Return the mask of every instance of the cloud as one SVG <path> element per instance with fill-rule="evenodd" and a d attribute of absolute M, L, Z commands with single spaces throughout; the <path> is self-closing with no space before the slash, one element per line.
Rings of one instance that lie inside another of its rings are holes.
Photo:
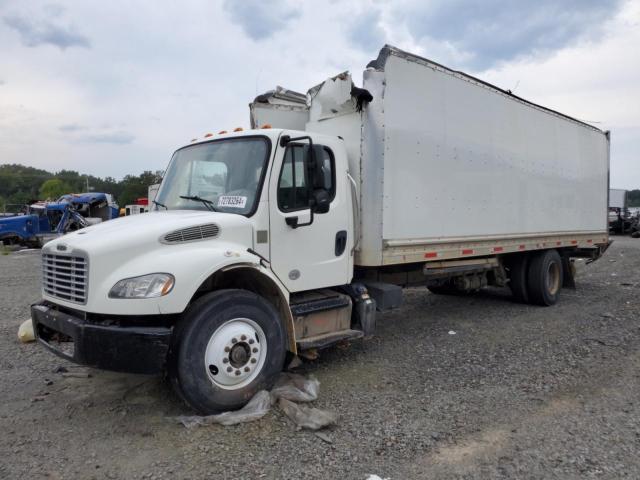
<path fill-rule="evenodd" d="M 64 125 L 61 125 L 59 128 L 60 131 L 67 132 L 74 132 L 85 129 L 86 128 L 82 126 L 77 124 L 68 124 Z"/>
<path fill-rule="evenodd" d="M 86 142 L 91 143 L 113 144 L 120 145 L 129 144 L 133 142 L 135 138 L 132 134 L 122 131 L 117 132 L 105 133 L 86 135 L 81 139 Z"/>
<path fill-rule="evenodd" d="M 240 26 L 250 38 L 256 41 L 268 38 L 286 27 L 289 22 L 300 17 L 300 11 L 285 0 L 246 0 L 242 1 L 232 0 L 225 0 L 224 4 L 224 8 L 228 13 L 232 21 Z"/>
<path fill-rule="evenodd" d="M 364 51 L 371 52 L 381 47 L 385 42 L 385 33 L 380 24 L 380 11 L 375 10 L 371 10 L 365 13 L 354 15 L 356 21 L 351 23 L 348 35 L 350 40 Z"/>
<path fill-rule="evenodd" d="M 28 47 L 35 47 L 48 44 L 55 46 L 63 50 L 72 47 L 77 47 L 90 48 L 91 44 L 87 37 L 77 32 L 70 26 L 65 27 L 54 23 L 50 20 L 36 21 L 24 16 L 14 15 L 12 16 L 5 16 L 3 19 L 5 24 L 18 32 L 23 44 Z M 62 9 L 57 11 L 61 13 Z"/>
<path fill-rule="evenodd" d="M 622 4 L 621 0 L 568 0 L 560 2 L 556 0 L 518 1 L 487 0 L 480 2 L 473 0 L 436 0 L 432 2 L 419 2 L 396 10 L 393 15 L 405 22 L 409 32 L 417 43 L 435 41 L 447 44 L 458 51 L 458 57 L 464 59 L 465 67 L 482 71 L 499 63 L 524 57 L 550 53 L 581 41 L 595 39 L 602 35 L 604 23 L 615 15 Z"/>

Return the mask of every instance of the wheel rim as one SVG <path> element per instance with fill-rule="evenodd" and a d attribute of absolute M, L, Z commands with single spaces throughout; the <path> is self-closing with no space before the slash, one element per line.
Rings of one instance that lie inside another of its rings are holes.
<path fill-rule="evenodd" d="M 261 327 L 251 319 L 243 318 L 236 318 L 226 322 L 216 329 L 210 338 L 204 356 L 204 367 L 211 382 L 218 387 L 230 390 L 240 389 L 252 382 L 258 375 L 264 365 L 267 353 L 267 346 L 266 337 Z"/>
<path fill-rule="evenodd" d="M 555 262 L 550 262 L 547 273 L 547 290 L 550 295 L 555 295 L 558 291 L 560 287 L 560 270 L 559 265 Z"/>

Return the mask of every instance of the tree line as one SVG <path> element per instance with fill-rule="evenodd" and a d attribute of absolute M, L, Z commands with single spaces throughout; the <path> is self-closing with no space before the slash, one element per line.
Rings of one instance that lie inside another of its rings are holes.
<path fill-rule="evenodd" d="M 161 171 L 145 171 L 139 175 L 126 175 L 122 180 L 118 181 L 112 177 L 102 178 L 84 174 L 71 170 L 64 170 L 54 173 L 32 167 L 15 164 L 2 164 L 0 168 L 0 212 L 18 210 L 20 206 L 31 203 L 37 200 L 54 200 L 63 194 L 87 192 L 87 184 L 91 191 L 113 194 L 119 206 L 123 206 L 134 203 L 136 199 L 147 196 L 149 186 L 160 182 L 162 175 Z M 628 192 L 628 202 L 630 207 L 640 207 L 640 189 L 635 189 Z"/>
<path fill-rule="evenodd" d="M 112 177 L 101 178 L 91 175 L 87 175 L 71 170 L 63 170 L 53 173 L 37 168 L 16 164 L 2 164 L 0 168 L 0 212 L 7 211 L 17 211 L 22 206 L 38 200 L 54 200 L 64 194 L 87 192 L 87 185 L 90 191 L 108 193 L 112 194 L 120 206 L 131 204 L 138 198 L 147 197 L 149 186 L 160 182 L 163 172 L 144 171 L 141 175 L 127 175 L 119 181 Z"/>

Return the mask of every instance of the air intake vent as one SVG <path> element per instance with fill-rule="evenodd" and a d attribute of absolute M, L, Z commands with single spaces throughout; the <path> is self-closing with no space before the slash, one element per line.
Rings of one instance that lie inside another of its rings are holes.
<path fill-rule="evenodd" d="M 170 244 L 195 241 L 211 238 L 215 238 L 219 235 L 220 229 L 218 225 L 211 223 L 213 224 L 206 224 L 187 228 L 171 232 L 162 237 L 162 242 Z"/>

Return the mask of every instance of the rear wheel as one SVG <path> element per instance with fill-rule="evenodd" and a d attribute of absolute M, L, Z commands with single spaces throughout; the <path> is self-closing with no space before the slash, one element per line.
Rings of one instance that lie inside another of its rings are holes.
<path fill-rule="evenodd" d="M 562 285 L 563 271 L 561 258 L 559 254 L 556 250 L 547 250 L 538 252 L 532 256 L 528 270 L 527 278 L 529 302 L 533 304 L 544 306 L 549 306 L 556 303 Z"/>
<path fill-rule="evenodd" d="M 169 377 L 178 394 L 194 409 L 205 414 L 241 408 L 260 390 L 270 388 L 283 367 L 286 350 L 286 333 L 275 308 L 263 298 L 251 292 L 240 290 L 220 290 L 201 297 L 190 307 L 176 328 L 169 360 Z"/>

